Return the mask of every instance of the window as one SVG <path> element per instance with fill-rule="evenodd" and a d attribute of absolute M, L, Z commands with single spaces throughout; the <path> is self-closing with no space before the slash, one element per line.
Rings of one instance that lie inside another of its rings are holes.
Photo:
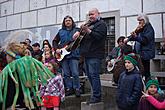
<path fill-rule="evenodd" d="M 104 46 L 105 50 L 105 55 L 104 53 L 105 58 L 102 60 L 102 64 L 100 73 L 105 73 L 107 72 L 105 60 L 107 56 L 115 46 L 116 42 L 116 40 L 118 37 L 120 33 L 119 32 L 119 26 L 120 20 L 119 22 L 120 18 L 120 11 L 118 10 L 114 11 L 101 13 L 101 16 L 105 22 L 107 26 L 107 37 L 105 41 L 105 48 Z"/>
<path fill-rule="evenodd" d="M 110 53 L 113 48 L 114 46 L 115 48 L 115 17 L 108 17 L 110 18 L 105 18 L 104 21 L 106 22 L 107 26 L 107 37 L 105 43 L 105 56 L 109 55 L 107 54 Z"/>

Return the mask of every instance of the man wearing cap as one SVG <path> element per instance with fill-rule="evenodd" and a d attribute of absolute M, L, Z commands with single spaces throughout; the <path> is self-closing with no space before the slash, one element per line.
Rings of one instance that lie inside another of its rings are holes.
<path fill-rule="evenodd" d="M 40 61 L 42 60 L 42 56 L 43 52 L 42 50 L 41 52 L 40 45 L 39 43 L 35 43 L 32 45 L 33 51 L 33 55 L 32 56 L 36 59 Z"/>

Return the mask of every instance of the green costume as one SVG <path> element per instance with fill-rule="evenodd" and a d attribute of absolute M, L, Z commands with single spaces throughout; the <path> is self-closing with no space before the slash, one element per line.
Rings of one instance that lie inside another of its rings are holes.
<path fill-rule="evenodd" d="M 11 107 L 14 109 L 17 103 L 17 100 L 19 96 L 20 92 L 20 88 L 21 88 L 23 93 L 22 102 L 24 102 L 26 107 L 30 109 L 34 109 L 35 108 L 34 103 L 34 101 L 32 101 L 32 97 L 31 94 L 33 94 L 33 99 L 34 99 L 36 103 L 41 103 L 41 101 L 38 89 L 39 89 L 39 84 L 41 83 L 42 85 L 46 84 L 47 80 L 48 79 L 54 76 L 42 63 L 35 59 L 30 56 L 24 56 L 24 57 L 17 59 L 8 64 L 2 71 L 0 74 L 0 102 L 2 102 L 2 108 L 0 108 L 1 109 L 5 110 L 6 108 L 6 96 L 11 94 L 7 94 L 8 88 L 8 82 L 9 76 L 13 81 L 15 86 L 15 90 L 14 93 L 15 93 L 13 101 L 12 99 L 11 99 L 13 102 Z"/>

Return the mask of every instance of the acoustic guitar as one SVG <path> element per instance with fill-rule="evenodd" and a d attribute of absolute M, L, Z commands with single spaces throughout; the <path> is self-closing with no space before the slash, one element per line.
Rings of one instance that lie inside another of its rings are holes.
<path fill-rule="evenodd" d="M 71 50 L 74 50 L 79 47 L 80 44 L 84 36 L 86 36 L 87 33 L 82 31 L 84 30 L 81 28 L 80 31 L 80 35 L 75 39 L 73 43 L 71 43 Z M 89 26 L 91 23 L 90 19 L 88 22 L 83 25 L 85 26 Z M 90 26 L 89 28 L 91 29 Z"/>

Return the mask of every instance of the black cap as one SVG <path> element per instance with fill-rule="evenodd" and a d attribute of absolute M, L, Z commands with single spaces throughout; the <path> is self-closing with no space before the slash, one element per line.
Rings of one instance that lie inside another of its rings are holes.
<path fill-rule="evenodd" d="M 40 44 L 39 43 L 35 43 L 31 46 L 38 47 L 36 46 L 40 47 Z"/>
<path fill-rule="evenodd" d="M 20 42 L 20 44 L 28 45 L 27 44 L 26 42 Z"/>

